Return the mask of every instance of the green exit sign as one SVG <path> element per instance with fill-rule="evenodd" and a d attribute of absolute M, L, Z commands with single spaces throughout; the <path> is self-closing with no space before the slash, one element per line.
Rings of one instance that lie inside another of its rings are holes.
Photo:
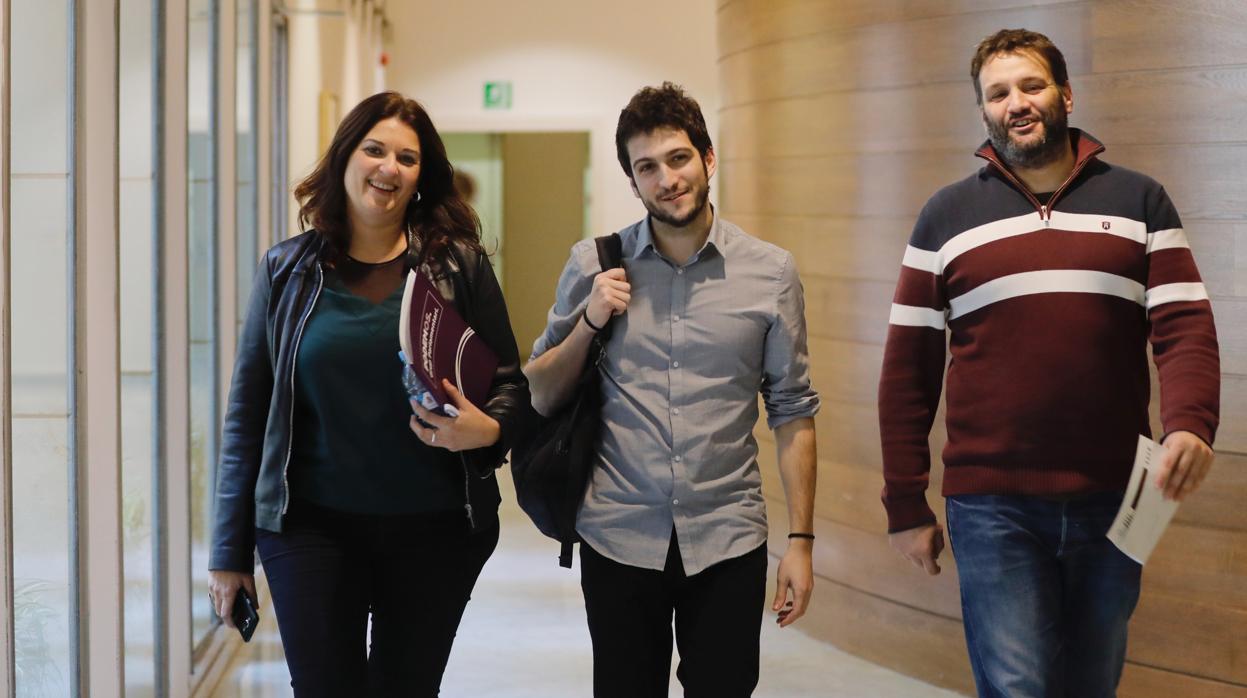
<path fill-rule="evenodd" d="M 489 109 L 510 109 L 512 105 L 512 83 L 509 81 L 491 81 L 484 84 L 484 108 Z"/>

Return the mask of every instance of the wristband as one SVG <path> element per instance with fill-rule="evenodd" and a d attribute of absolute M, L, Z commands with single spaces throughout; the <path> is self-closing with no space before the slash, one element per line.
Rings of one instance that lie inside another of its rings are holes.
<path fill-rule="evenodd" d="M 582 313 L 582 318 L 587 326 L 595 333 L 599 332 L 605 328 L 605 323 L 600 327 L 594 325 L 589 319 L 587 315 L 587 304 Z"/>
<path fill-rule="evenodd" d="M 812 533 L 789 533 L 787 537 L 791 540 L 792 539 L 804 539 L 812 541 L 815 540 L 815 535 Z"/>

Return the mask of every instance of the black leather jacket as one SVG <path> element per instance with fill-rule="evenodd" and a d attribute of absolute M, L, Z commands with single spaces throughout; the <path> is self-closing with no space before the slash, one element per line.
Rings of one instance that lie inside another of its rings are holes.
<path fill-rule="evenodd" d="M 213 539 L 208 568 L 251 572 L 254 568 L 254 531 L 256 527 L 280 532 L 289 504 L 288 474 L 292 440 L 294 366 L 299 340 L 323 285 L 322 257 L 326 238 L 318 232 L 309 231 L 274 246 L 267 252 L 256 274 L 244 324 L 241 329 L 225 419 L 217 474 Z M 496 521 L 500 497 L 494 470 L 505 462 L 505 455 L 528 414 L 530 398 L 527 382 L 521 371 L 518 350 L 499 285 L 486 257 L 461 245 L 453 245 L 447 258 L 423 265 L 439 289 L 498 356 L 499 362 L 487 401 L 480 408 L 499 422 L 502 437 L 492 446 L 461 453 L 467 497 L 465 513 L 474 529 Z"/>

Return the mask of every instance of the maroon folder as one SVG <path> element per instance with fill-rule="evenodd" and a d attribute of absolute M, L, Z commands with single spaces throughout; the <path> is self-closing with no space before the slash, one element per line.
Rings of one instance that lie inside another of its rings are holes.
<path fill-rule="evenodd" d="M 445 405 L 452 404 L 442 385 L 442 379 L 449 379 L 475 406 L 482 407 L 487 397 L 498 363 L 496 355 L 443 297 L 426 277 L 415 270 L 409 270 L 402 301 L 399 325 L 400 345 L 406 359 L 439 405 L 436 411 L 445 413 Z"/>

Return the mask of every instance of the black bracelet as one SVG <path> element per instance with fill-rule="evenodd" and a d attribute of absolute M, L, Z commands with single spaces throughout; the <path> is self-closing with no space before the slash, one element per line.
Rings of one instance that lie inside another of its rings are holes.
<path fill-rule="evenodd" d="M 815 540 L 815 535 L 812 533 L 789 533 L 787 537 L 790 539 L 804 539 L 812 541 Z"/>
<path fill-rule="evenodd" d="M 594 333 L 598 333 L 605 328 L 605 324 L 600 327 L 594 325 L 589 319 L 587 313 L 587 304 L 582 313 L 582 317 L 585 323 Z"/>

